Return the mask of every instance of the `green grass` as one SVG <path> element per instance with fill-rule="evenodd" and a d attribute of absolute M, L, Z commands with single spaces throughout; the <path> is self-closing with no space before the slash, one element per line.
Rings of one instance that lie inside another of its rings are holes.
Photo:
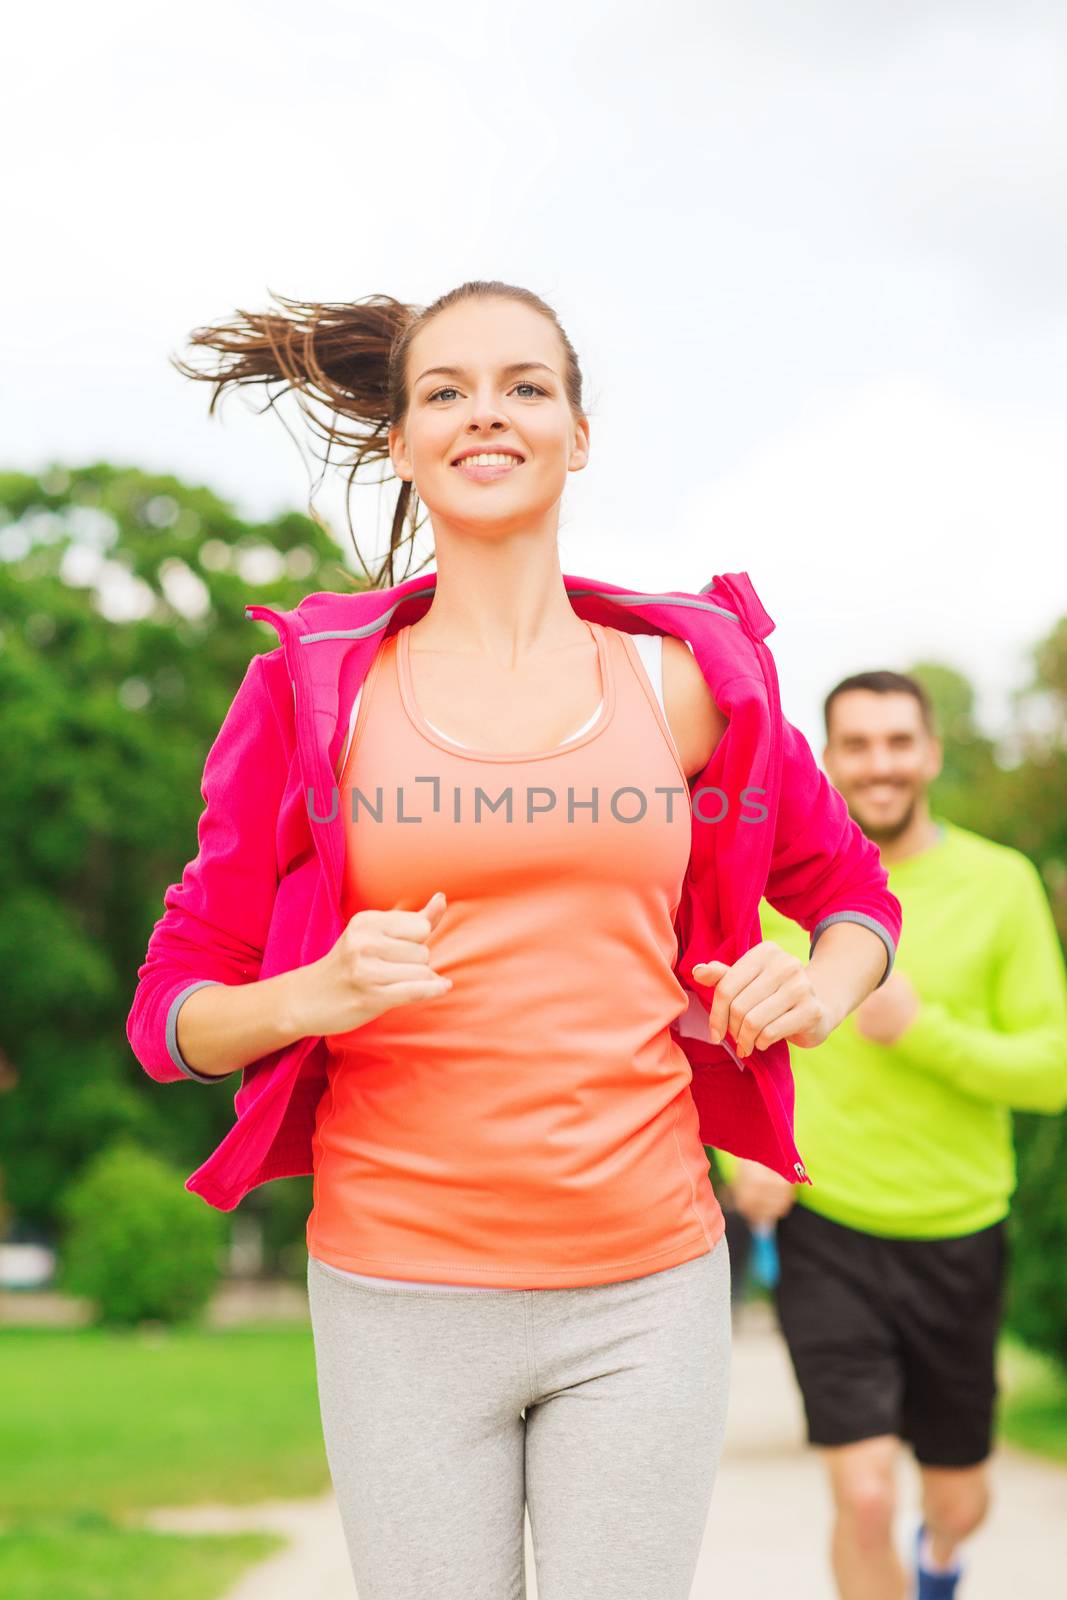
<path fill-rule="evenodd" d="M 34 1519 L 0 1537 L 0 1593 L 8 1600 L 141 1600 L 150 1593 L 154 1600 L 214 1600 L 225 1592 L 249 1565 L 264 1559 L 286 1542 L 279 1535 L 260 1533 L 196 1536 L 120 1530 L 104 1520 L 84 1514 L 77 1518 Z"/>
<path fill-rule="evenodd" d="M 4 1600 L 154 1600 L 204 1600 L 224 1593 L 246 1566 L 267 1556 L 285 1541 L 270 1533 L 189 1535 L 124 1526 L 143 1509 L 218 1501 L 236 1505 L 323 1493 L 330 1485 L 318 1409 L 310 1324 L 300 1323 L 217 1330 L 133 1331 L 0 1327 L 0 1593 Z"/>
<path fill-rule="evenodd" d="M 127 1333 L 101 1330 L 0 1328 L 0 1506 L 17 1515 L 92 1510 L 116 1515 L 140 1507 L 221 1501 L 239 1505 L 276 1497 L 299 1497 L 325 1491 L 329 1481 L 317 1402 L 311 1325 L 302 1323 L 233 1329 Z"/>
<path fill-rule="evenodd" d="M 1057 1461 L 1067 1462 L 1067 1374 L 1048 1358 L 1036 1354 L 1012 1339 L 1005 1337 L 1000 1346 L 1000 1375 L 1002 1390 L 999 1406 L 999 1434 L 1010 1445 Z"/>

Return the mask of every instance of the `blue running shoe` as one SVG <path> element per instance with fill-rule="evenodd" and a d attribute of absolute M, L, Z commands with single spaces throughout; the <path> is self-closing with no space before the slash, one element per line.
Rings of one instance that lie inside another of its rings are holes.
<path fill-rule="evenodd" d="M 945 1572 L 930 1572 L 922 1565 L 921 1556 L 925 1534 L 925 1527 L 920 1524 L 916 1542 L 916 1600 L 956 1600 L 957 1586 L 963 1570 L 958 1561 L 953 1568 Z"/>

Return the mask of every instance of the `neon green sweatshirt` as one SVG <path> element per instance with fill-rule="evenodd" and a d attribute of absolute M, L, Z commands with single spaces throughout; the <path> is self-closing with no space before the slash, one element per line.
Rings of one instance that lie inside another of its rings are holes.
<path fill-rule="evenodd" d="M 902 903 L 903 923 L 895 970 L 906 975 L 922 998 L 919 1012 L 895 1043 L 883 1046 L 858 1034 L 853 1011 L 819 1048 L 790 1050 L 796 1088 L 796 1140 L 813 1182 L 798 1189 L 796 1201 L 832 1220 L 872 1234 L 917 1238 L 952 1237 L 987 1227 L 1006 1215 L 1016 1183 L 1010 1108 L 1053 1113 L 1067 1105 L 1067 970 L 1042 880 L 1029 857 L 936 816 L 941 835 L 931 847 L 887 868 L 889 887 Z M 807 961 L 809 935 L 763 900 L 759 908 L 763 936 Z M 733 1157 L 715 1154 L 726 1179 L 734 1169 Z"/>

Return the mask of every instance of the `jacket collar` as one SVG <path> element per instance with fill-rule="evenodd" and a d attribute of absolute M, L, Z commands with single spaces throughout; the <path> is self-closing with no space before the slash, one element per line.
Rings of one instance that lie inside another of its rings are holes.
<path fill-rule="evenodd" d="M 650 593 L 573 574 L 564 574 L 564 585 L 578 615 L 636 632 L 628 620 L 634 618 L 684 638 L 701 631 L 702 625 L 719 621 L 733 625 L 740 633 L 763 640 L 776 626 L 758 598 L 746 571 L 717 575 L 696 594 L 681 590 Z M 257 605 L 246 606 L 246 616 L 264 616 L 284 625 L 284 631 L 308 645 L 330 639 L 358 640 L 384 634 L 398 610 L 410 608 L 414 616 L 423 613 L 436 588 L 436 572 L 430 572 L 385 589 L 369 589 L 346 594 L 320 590 L 305 597 L 296 607 L 283 611 Z"/>

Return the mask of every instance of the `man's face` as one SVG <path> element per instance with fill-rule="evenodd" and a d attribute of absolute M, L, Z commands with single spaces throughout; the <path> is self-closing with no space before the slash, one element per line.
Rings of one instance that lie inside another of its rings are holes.
<path fill-rule="evenodd" d="M 893 841 L 911 825 L 918 804 L 941 767 L 941 744 L 925 728 L 919 703 L 910 693 L 853 689 L 835 696 L 830 708 L 830 727 L 822 759 L 829 778 L 845 799 L 851 815 L 869 839 L 879 844 Z"/>

